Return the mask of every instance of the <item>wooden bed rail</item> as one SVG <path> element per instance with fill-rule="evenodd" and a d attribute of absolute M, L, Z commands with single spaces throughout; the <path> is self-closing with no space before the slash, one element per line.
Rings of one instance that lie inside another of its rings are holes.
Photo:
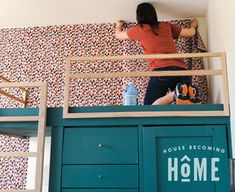
<path fill-rule="evenodd" d="M 27 97 L 28 93 L 27 89 L 23 88 L 19 88 L 23 91 L 23 100 L 15 96 L 10 94 L 5 91 L 0 90 L 0 94 L 1 94 L 14 100 L 18 102 L 23 104 L 24 107 L 26 107 L 27 101 Z M 6 82 L 10 83 L 11 81 L 4 77 L 0 75 L 0 80 L 4 81 L 2 82 Z"/>
<path fill-rule="evenodd" d="M 94 118 L 129 117 L 150 117 L 173 116 L 229 116 L 229 103 L 228 88 L 227 73 L 226 54 L 222 52 L 213 52 L 211 53 L 199 53 L 177 54 L 167 54 L 145 55 L 132 55 L 120 56 L 86 57 L 68 57 L 66 60 L 65 88 L 64 104 L 63 111 L 63 118 Z M 223 111 L 167 111 L 145 112 L 116 112 L 82 113 L 69 113 L 69 106 L 70 94 L 69 90 L 70 84 L 71 79 L 80 78 L 106 78 L 129 77 L 138 77 L 161 76 L 206 76 L 222 76 L 223 86 Z M 157 59 L 190 58 L 220 58 L 221 65 L 221 69 L 217 70 L 204 70 L 170 71 L 148 72 L 127 72 L 105 73 L 79 73 L 71 74 L 71 64 L 75 62 L 82 61 L 106 61 L 129 60 Z"/>
<path fill-rule="evenodd" d="M 36 159 L 36 170 L 35 185 L 35 189 L 31 190 L 9 189 L 0 190 L 0 192 L 11 192 L 15 191 L 24 192 L 41 192 L 42 190 L 43 165 L 44 154 L 45 132 L 46 125 L 47 103 L 47 83 L 45 82 L 19 82 L 15 83 L 5 82 L 4 83 L 0 83 L 0 88 L 22 88 L 36 87 L 40 88 L 40 99 L 39 112 L 38 116 L 0 116 L 0 122 L 38 122 L 38 131 L 37 138 L 38 136 L 37 147 L 37 152 L 0 152 L 0 157 L 35 157 Z"/>

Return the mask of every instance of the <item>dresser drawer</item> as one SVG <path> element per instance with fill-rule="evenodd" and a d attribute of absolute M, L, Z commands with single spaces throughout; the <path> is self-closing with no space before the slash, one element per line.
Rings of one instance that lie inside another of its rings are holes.
<path fill-rule="evenodd" d="M 62 192 L 138 192 L 138 190 L 136 189 L 63 189 Z"/>
<path fill-rule="evenodd" d="M 62 188 L 115 188 L 134 189 L 138 189 L 138 165 L 101 165 L 64 165 L 62 169 Z"/>
<path fill-rule="evenodd" d="M 63 164 L 138 164 L 138 128 L 128 128 L 122 127 L 124 128 L 65 128 L 64 131 L 63 157 Z"/>

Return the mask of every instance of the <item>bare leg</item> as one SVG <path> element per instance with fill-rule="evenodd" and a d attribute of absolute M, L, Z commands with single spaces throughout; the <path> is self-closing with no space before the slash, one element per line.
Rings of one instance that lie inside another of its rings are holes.
<path fill-rule="evenodd" d="M 171 92 L 162 97 L 156 100 L 152 105 L 166 105 L 171 104 L 174 100 L 174 92 Z"/>

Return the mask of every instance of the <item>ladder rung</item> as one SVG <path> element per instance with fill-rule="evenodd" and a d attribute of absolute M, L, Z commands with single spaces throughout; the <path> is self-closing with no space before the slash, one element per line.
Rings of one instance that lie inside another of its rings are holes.
<path fill-rule="evenodd" d="M 0 157 L 37 157 L 37 152 L 0 152 Z"/>
<path fill-rule="evenodd" d="M 5 190 L 0 190 L 0 192 L 34 192 L 37 190 L 27 190 L 23 189 L 25 190 L 21 189 L 3 189 Z"/>
<path fill-rule="evenodd" d="M 37 116 L 0 116 L 0 122 L 35 122 L 39 120 L 39 117 Z"/>
<path fill-rule="evenodd" d="M 8 82 L 4 83 L 0 83 L 0 88 L 22 88 L 35 87 L 39 87 L 43 84 L 40 82 Z"/>

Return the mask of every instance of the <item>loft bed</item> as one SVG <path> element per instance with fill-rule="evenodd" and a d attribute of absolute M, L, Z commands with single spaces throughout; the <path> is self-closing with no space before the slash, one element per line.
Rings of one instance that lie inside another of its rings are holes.
<path fill-rule="evenodd" d="M 66 119 L 101 118 L 121 118 L 130 117 L 134 118 L 143 117 L 182 117 L 225 116 L 229 116 L 229 107 L 228 84 L 227 77 L 226 54 L 222 52 L 216 53 L 201 53 L 179 54 L 168 54 L 146 55 L 115 56 L 97 57 L 68 57 L 66 60 L 65 89 L 63 112 L 63 118 Z M 71 98 L 70 91 L 70 83 L 72 79 L 82 78 L 80 79 L 89 78 L 105 78 L 132 77 L 166 76 L 222 76 L 222 104 L 211 104 L 189 105 L 179 105 L 157 106 L 116 106 L 72 107 L 69 106 L 69 102 Z M 199 58 L 197 57 L 208 58 L 220 58 L 221 69 L 211 70 L 198 70 L 176 71 L 147 72 L 127 72 L 105 73 L 70 73 L 72 63 L 78 61 L 106 61 L 129 60 L 149 59 L 150 58 L 160 59 L 181 58 Z M 0 116 L 9 113 L 13 114 L 18 112 L 19 115 L 31 111 L 32 114 L 37 114 L 36 109 L 19 109 L 0 109 Z M 12 98 L 17 101 L 15 96 L 9 96 Z M 33 134 L 35 130 L 32 130 L 29 136 Z M 26 100 L 20 102 L 25 104 Z M 7 97 L 6 93 L 0 92 L 1 94 L 5 94 Z M 23 89 L 26 93 L 27 93 L 27 90 Z M 60 107 L 57 111 L 61 111 Z M 49 111 L 53 111 L 53 109 L 49 109 Z"/>
<path fill-rule="evenodd" d="M 229 107 L 228 88 L 226 62 L 226 57 L 225 53 L 202 53 L 196 54 L 181 54 L 126 56 L 98 57 L 68 57 L 66 60 L 65 91 L 64 104 L 63 108 L 48 108 L 46 103 L 47 87 L 46 83 L 12 83 L 5 79 L 4 83 L 0 83 L 0 88 L 18 88 L 27 93 L 27 87 L 41 87 L 40 104 L 39 108 L 25 108 L 27 100 L 27 94 L 21 102 L 16 96 L 1 91 L 0 93 L 15 100 L 23 104 L 23 108 L 16 108 L 10 109 L 4 108 L 0 109 L 0 128 L 3 133 L 20 136 L 38 136 L 38 148 L 36 153 L 4 153 L 0 152 L 0 157 L 7 157 L 11 156 L 18 157 L 37 157 L 37 172 L 35 190 L 21 190 L 26 192 L 31 191 L 41 192 L 42 184 L 42 168 L 45 133 L 46 127 L 52 127 L 52 136 L 55 140 L 52 140 L 52 146 L 59 146 L 62 141 L 63 126 L 75 126 L 94 127 L 98 125 L 107 126 L 123 126 L 136 124 L 155 125 L 166 125 L 164 124 L 173 125 L 178 121 L 180 125 L 197 124 L 209 124 L 212 122 L 215 124 L 229 124 Z M 84 107 L 69 107 L 70 93 L 70 83 L 71 79 L 82 78 L 97 78 L 108 77 L 112 78 L 119 77 L 131 77 L 168 76 L 194 76 L 193 75 L 205 76 L 222 76 L 223 82 L 223 104 L 178 105 L 154 106 L 118 106 Z M 140 72 L 136 73 L 132 72 L 81 74 L 70 74 L 70 68 L 72 63 L 78 61 L 117 60 L 134 60 L 152 58 L 164 59 L 173 58 L 191 58 L 195 57 L 216 57 L 220 59 L 222 65 L 220 70 L 165 71 L 160 73 L 158 72 Z M 52 148 L 52 160 L 56 162 L 58 161 L 56 149 Z M 55 175 L 50 176 L 55 179 L 57 176 L 55 171 Z M 54 170 L 59 170 L 55 163 Z M 8 190 L 11 191 L 20 191 L 18 190 Z"/>
<path fill-rule="evenodd" d="M 101 118 L 121 118 L 130 117 L 134 118 L 143 117 L 182 117 L 225 116 L 229 116 L 229 107 L 228 84 L 227 77 L 226 54 L 222 52 L 216 53 L 201 53 L 179 54 L 168 54 L 146 55 L 115 56 L 97 57 L 68 57 L 66 60 L 65 89 L 63 112 L 63 118 L 66 119 Z M 157 106 L 103 106 L 97 107 L 69 107 L 70 95 L 70 83 L 72 79 L 82 78 L 80 79 L 89 78 L 105 78 L 132 77 L 166 76 L 222 76 L 222 104 L 211 104 L 189 105 L 179 105 Z M 127 72 L 105 73 L 75 73 L 71 74 L 70 70 L 73 62 L 80 61 L 106 61 L 129 60 L 149 59 L 150 58 L 160 59 L 181 58 L 199 58 L 197 57 L 208 58 L 220 58 L 221 69 L 211 70 L 198 70 L 176 71 L 146 72 Z M 6 114 L 20 115 L 26 113 L 37 114 L 36 109 L 0 109 L 0 119 Z M 25 99 L 20 101 L 16 96 L 11 96 L 7 93 L 2 91 L 0 93 L 24 104 L 25 107 L 27 95 L 27 90 L 23 87 L 17 86 L 26 93 L 24 97 Z M 26 118 L 17 116 L 19 117 L 8 117 L 8 122 L 22 120 Z M 13 86 L 6 78 L 0 77 L 4 81 Z M 36 120 L 35 117 L 28 117 L 32 120 Z M 7 85 L 7 83 L 2 83 L 1 86 Z M 48 111 L 53 111 L 53 109 L 48 109 Z M 60 107 L 57 111 L 61 111 Z"/>

